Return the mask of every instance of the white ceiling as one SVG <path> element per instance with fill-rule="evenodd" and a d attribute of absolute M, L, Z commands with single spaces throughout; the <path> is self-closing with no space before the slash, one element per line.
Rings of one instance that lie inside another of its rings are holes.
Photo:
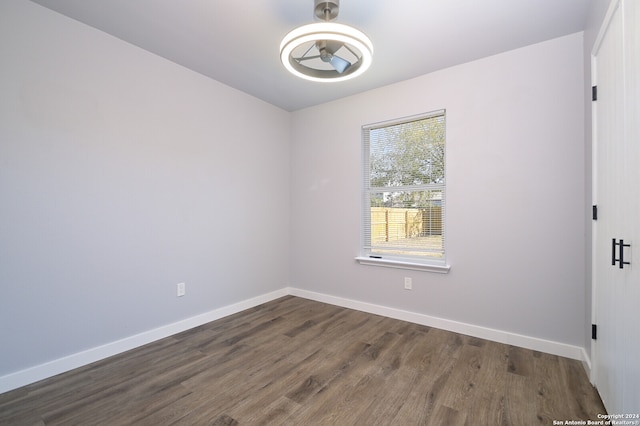
<path fill-rule="evenodd" d="M 288 73 L 279 61 L 279 45 L 283 36 L 294 27 L 314 22 L 313 0 L 31 0 L 47 7 L 256 97 L 289 111 L 297 110 L 414 77 L 448 67 L 583 30 L 590 0 L 341 0 L 337 22 L 354 26 L 368 35 L 374 44 L 374 60 L 370 69 L 357 79 L 335 83 L 315 83 L 300 79 Z"/>

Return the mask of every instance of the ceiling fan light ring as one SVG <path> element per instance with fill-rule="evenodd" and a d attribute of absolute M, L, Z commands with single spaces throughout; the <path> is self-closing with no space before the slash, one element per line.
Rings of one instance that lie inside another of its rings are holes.
<path fill-rule="evenodd" d="M 294 75 L 308 80 L 320 82 L 334 82 L 347 80 L 356 77 L 366 71 L 372 63 L 373 46 L 368 37 L 360 31 L 346 25 L 325 22 L 310 24 L 296 28 L 287 34 L 283 39 L 280 46 L 281 60 L 286 69 Z M 311 68 L 300 64 L 291 57 L 292 52 L 302 44 L 319 41 L 320 40 L 334 41 L 349 45 L 357 50 L 360 55 L 358 61 L 342 74 L 332 70 L 323 70 Z"/>

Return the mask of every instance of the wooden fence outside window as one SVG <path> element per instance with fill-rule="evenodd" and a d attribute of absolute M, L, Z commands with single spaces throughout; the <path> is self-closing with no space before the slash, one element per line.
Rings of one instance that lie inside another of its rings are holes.
<path fill-rule="evenodd" d="M 437 235 L 442 235 L 442 206 L 433 206 L 426 208 L 398 208 L 376 207 L 371 207 L 371 243 L 396 241 L 398 240 L 417 237 Z"/>

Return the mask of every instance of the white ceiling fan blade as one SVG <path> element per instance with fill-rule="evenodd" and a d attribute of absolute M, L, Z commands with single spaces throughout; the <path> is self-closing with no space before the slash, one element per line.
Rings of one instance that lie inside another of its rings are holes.
<path fill-rule="evenodd" d="M 339 74 L 341 74 L 347 70 L 351 65 L 351 63 L 346 60 L 335 55 L 333 55 L 330 62 L 331 64 L 336 70 Z"/>

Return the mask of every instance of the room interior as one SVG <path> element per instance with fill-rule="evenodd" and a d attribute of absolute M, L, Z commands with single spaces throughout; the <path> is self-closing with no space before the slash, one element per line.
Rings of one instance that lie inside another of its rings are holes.
<path fill-rule="evenodd" d="M 520 10 L 508 1 L 492 1 L 478 20 L 474 2 L 394 2 L 342 0 L 339 21 L 360 28 L 374 42 L 373 64 L 362 76 L 340 83 L 312 83 L 290 75 L 278 60 L 278 43 L 289 29 L 312 21 L 312 1 L 224 2 L 188 2 L 177 8 L 166 2 L 131 2 L 7 0 L 0 4 L 1 99 L 0 104 L 0 225 L 1 333 L 0 394 L 289 295 L 578 360 L 590 375 L 592 334 L 591 241 L 591 50 L 609 5 L 609 1 L 527 1 Z M 447 262 L 451 270 L 444 274 L 360 264 L 361 126 L 441 109 L 447 110 Z M 185 296 L 175 296 L 178 283 L 184 283 Z M 412 290 L 403 288 L 404 277 L 412 278 Z M 451 25 L 451 19 L 464 19 L 465 25 Z"/>

